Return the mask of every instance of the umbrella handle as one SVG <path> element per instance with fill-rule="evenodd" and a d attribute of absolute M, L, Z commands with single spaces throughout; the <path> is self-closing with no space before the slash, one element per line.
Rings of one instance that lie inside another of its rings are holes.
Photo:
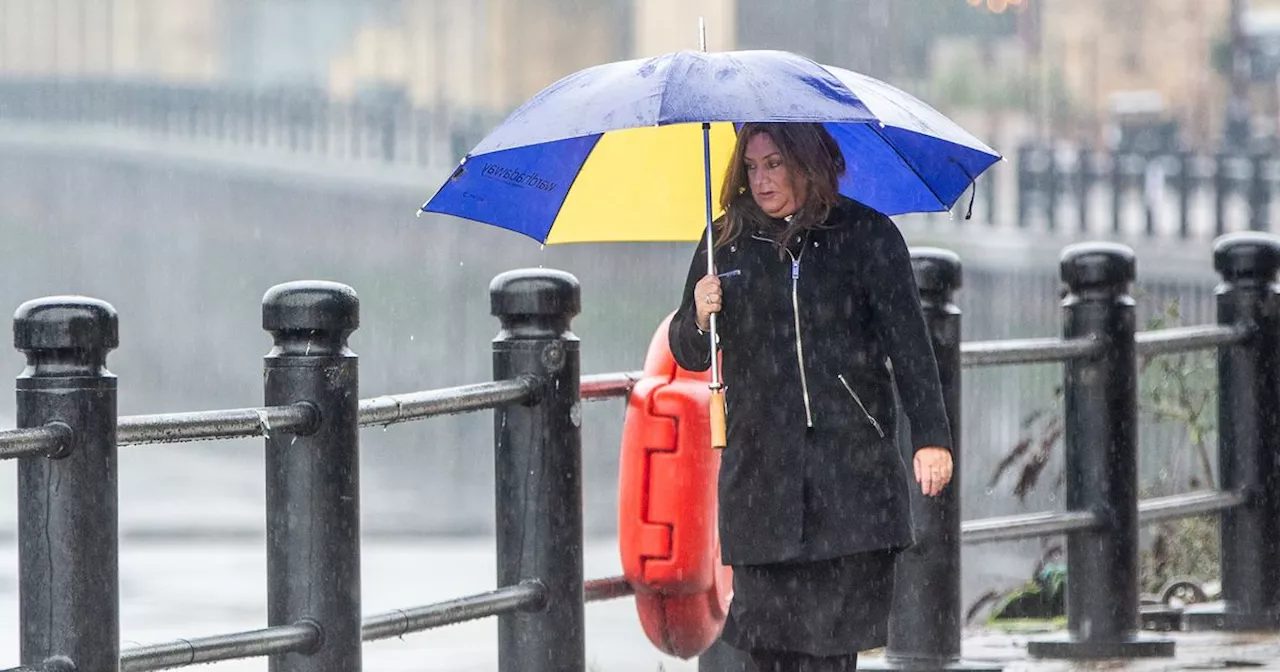
<path fill-rule="evenodd" d="M 711 447 L 717 450 L 726 448 L 726 418 L 724 393 L 722 388 L 716 387 L 711 390 L 709 402 L 709 415 L 711 435 Z"/>

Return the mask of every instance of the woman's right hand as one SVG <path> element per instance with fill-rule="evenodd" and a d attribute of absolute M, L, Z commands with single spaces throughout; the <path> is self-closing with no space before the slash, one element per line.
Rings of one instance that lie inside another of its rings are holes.
<path fill-rule="evenodd" d="M 696 318 L 698 327 L 704 331 L 710 331 L 710 314 L 720 312 L 722 298 L 720 280 L 716 275 L 708 274 L 698 281 L 694 289 L 694 299 L 696 310 Z"/>

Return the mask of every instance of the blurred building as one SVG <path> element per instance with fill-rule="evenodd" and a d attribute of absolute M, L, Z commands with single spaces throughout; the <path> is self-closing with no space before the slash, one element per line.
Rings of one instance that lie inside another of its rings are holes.
<path fill-rule="evenodd" d="M 1176 142 L 1201 149 L 1215 146 L 1224 131 L 1226 101 L 1230 93 L 1231 0 L 1023 0 L 1027 5 L 1021 22 L 1028 28 L 1024 38 L 1029 65 L 1040 73 L 1037 82 L 1041 88 L 1060 87 L 1062 96 L 1050 109 L 1051 136 L 1076 136 L 1104 147 L 1124 144 L 1141 134 L 1146 140 L 1131 140 L 1141 145 Z M 1255 19 L 1280 8 L 1278 0 L 1247 0 L 1244 20 L 1247 32 Z M 1276 106 L 1268 102 L 1271 86 L 1251 87 L 1256 101 L 1255 113 Z M 1043 90 L 1038 93 L 1043 98 L 1052 95 Z"/>
<path fill-rule="evenodd" d="M 308 89 L 341 98 L 388 96 L 424 105 L 503 112 L 567 73 L 597 63 L 698 47 L 698 18 L 705 18 L 710 49 L 779 48 L 889 79 L 946 109 L 1000 107 L 1038 118 L 1045 134 L 1107 144 L 1135 124 L 1168 133 L 1194 146 L 1204 146 L 1221 135 L 1229 83 L 1222 56 L 1231 38 L 1229 0 L 611 0 L 0 0 L 0 76 L 112 77 L 166 82 Z M 1250 32 L 1259 48 L 1252 90 L 1260 110 L 1280 126 L 1280 0 L 1248 0 Z"/>
<path fill-rule="evenodd" d="M 223 4 L 222 0 L 0 0 L 0 74 L 43 76 L 107 76 L 206 81 L 219 75 L 221 57 L 219 14 Z"/>

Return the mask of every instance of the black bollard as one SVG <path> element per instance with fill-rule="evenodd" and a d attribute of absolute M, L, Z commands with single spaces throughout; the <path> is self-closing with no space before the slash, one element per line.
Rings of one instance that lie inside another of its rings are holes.
<path fill-rule="evenodd" d="M 50 297 L 21 304 L 14 317 L 14 346 L 27 357 L 27 367 L 17 379 L 17 427 L 28 428 L 58 423 L 70 429 L 70 440 L 50 457 L 26 457 L 19 460 L 20 661 L 25 665 L 58 670 L 57 660 L 70 660 L 79 671 L 119 670 L 118 514 L 116 433 L 117 413 L 116 377 L 106 368 L 107 353 L 118 346 L 118 319 L 112 305 L 85 297 Z"/>
<path fill-rule="evenodd" d="M 1183 612 L 1188 629 L 1263 630 L 1280 628 L 1280 486 L 1275 460 L 1280 451 L 1280 311 L 1275 275 L 1280 271 L 1280 236 L 1247 232 L 1222 236 L 1215 243 L 1214 264 L 1223 279 L 1217 290 L 1219 324 L 1246 325 L 1254 329 L 1246 342 L 1219 348 L 1219 488 L 1243 494 L 1246 503 L 1222 513 L 1220 530 L 1222 593 L 1221 605 L 1194 605 Z"/>
<path fill-rule="evenodd" d="M 585 652 L 583 574 L 583 522 L 579 377 L 579 341 L 571 330 L 571 320 L 580 312 L 579 282 L 570 274 L 549 270 L 531 269 L 502 273 L 490 285 L 491 313 L 499 318 L 502 329 L 493 341 L 493 370 L 496 381 L 527 377 L 536 388 L 532 402 L 498 407 L 494 415 L 497 582 L 502 587 L 535 580 L 545 587 L 546 602 L 537 612 L 499 615 L 499 669 L 503 672 L 585 672 Z"/>
<path fill-rule="evenodd" d="M 913 268 L 938 367 L 953 440 L 953 479 L 938 498 L 925 497 L 917 488 L 911 488 L 911 505 L 916 544 L 902 555 L 898 561 L 888 643 L 884 660 L 868 660 L 859 664 L 861 669 L 944 670 L 1001 670 L 1001 666 L 960 661 L 962 632 L 960 506 L 962 464 L 960 448 L 961 407 L 960 310 L 952 299 L 962 283 L 962 268 L 959 256 L 947 250 L 922 248 L 912 250 Z M 914 455 L 909 442 L 901 441 L 907 465 Z"/>
<path fill-rule="evenodd" d="M 270 662 L 271 672 L 328 672 L 335 670 L 358 672 L 361 668 L 361 610 L 358 409 L 358 360 L 346 342 L 359 323 L 359 301 L 352 288 L 329 282 L 295 282 L 275 286 L 265 294 L 262 306 L 262 327 L 273 335 L 274 347 L 264 359 L 264 401 L 269 407 L 304 403 L 314 405 L 320 423 L 303 435 L 264 429 L 266 456 L 268 618 L 270 626 L 308 624 L 318 630 L 317 646 L 310 651 L 272 656 Z"/>
<path fill-rule="evenodd" d="M 1064 364 L 1066 505 L 1069 510 L 1092 512 L 1098 519 L 1097 528 L 1068 533 L 1067 636 L 1034 640 L 1027 647 L 1033 657 L 1079 659 L 1165 657 L 1174 655 L 1173 640 L 1151 638 L 1140 633 L 1138 544 L 1137 419 L 1137 386 L 1134 301 L 1129 292 L 1136 273 L 1132 249 L 1114 243 L 1087 243 L 1069 246 L 1062 254 L 1060 274 L 1069 291 L 1063 302 L 1064 339 L 1094 338 L 1103 348 L 1097 356 L 1070 360 Z"/>

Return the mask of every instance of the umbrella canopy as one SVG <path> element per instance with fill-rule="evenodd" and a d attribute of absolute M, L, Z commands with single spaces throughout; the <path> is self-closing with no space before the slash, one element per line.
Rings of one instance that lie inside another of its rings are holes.
<path fill-rule="evenodd" d="M 888 215 L 949 210 L 978 176 L 1000 159 L 1000 155 L 928 105 L 885 82 L 783 51 L 757 50 L 722 52 L 685 51 L 591 67 L 561 79 L 528 100 L 478 144 L 421 210 L 452 215 L 516 231 L 542 243 L 696 241 L 707 227 L 707 186 L 702 124 L 709 123 L 710 190 L 716 199 L 733 150 L 737 126 L 745 122 L 816 122 L 824 124 L 844 152 L 847 170 L 840 183 L 841 193 Z M 713 203 L 713 216 L 723 214 Z"/>

